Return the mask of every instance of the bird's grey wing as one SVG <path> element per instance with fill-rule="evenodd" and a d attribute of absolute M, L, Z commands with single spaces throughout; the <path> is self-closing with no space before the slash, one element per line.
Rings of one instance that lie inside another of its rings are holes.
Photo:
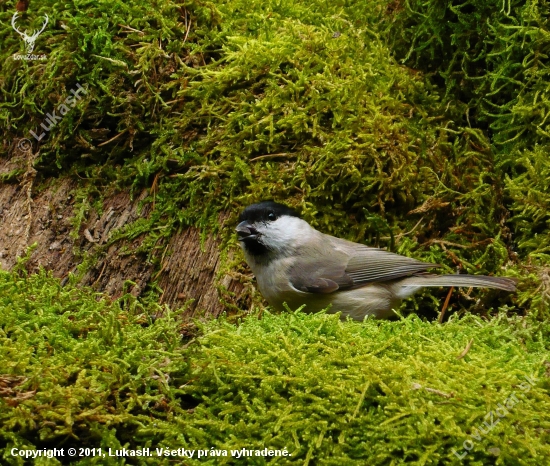
<path fill-rule="evenodd" d="M 350 289 L 353 285 L 353 280 L 344 272 L 350 258 L 345 252 L 336 250 L 323 248 L 322 250 L 317 249 L 309 250 L 307 254 L 297 256 L 293 266 L 288 270 L 290 282 L 293 287 L 301 291 L 315 293 L 331 293 L 343 289 Z M 330 244 L 325 244 L 323 246 L 330 246 Z"/>
<path fill-rule="evenodd" d="M 353 248 L 349 251 L 350 259 L 345 270 L 346 275 L 353 281 L 353 287 L 358 287 L 373 282 L 382 282 L 389 281 L 409 276 L 417 273 L 424 272 L 431 268 L 440 267 L 439 264 L 428 263 L 404 256 L 375 248 L 371 248 L 353 243 Z"/>
<path fill-rule="evenodd" d="M 289 276 L 291 284 L 300 291 L 315 293 L 330 293 L 340 290 L 360 287 L 373 282 L 383 282 L 406 277 L 440 265 L 420 261 L 407 257 L 340 239 L 324 235 L 323 250 L 310 251 L 307 257 L 301 255 L 289 271 Z"/>

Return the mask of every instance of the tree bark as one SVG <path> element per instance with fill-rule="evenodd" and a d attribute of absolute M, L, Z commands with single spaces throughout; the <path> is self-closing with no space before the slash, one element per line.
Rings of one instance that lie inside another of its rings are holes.
<path fill-rule="evenodd" d="M 74 194 L 78 186 L 77 181 L 66 179 L 48 179 L 47 186 L 34 196 L 32 182 L 16 184 L 0 183 L 0 268 L 11 270 L 30 245 L 38 243 L 26 265 L 27 271 L 34 272 L 43 267 L 65 283 L 70 273 L 81 274 L 80 284 L 91 287 L 117 298 L 128 292 L 136 296 L 141 295 L 150 281 L 155 279 L 163 291 L 160 301 L 174 307 L 186 306 L 185 317 L 216 317 L 227 308 L 221 303 L 220 298 L 241 305 L 247 300 L 245 288 L 238 277 L 220 276 L 220 240 L 212 236 L 208 237 L 201 251 L 200 232 L 197 228 L 190 227 L 172 236 L 168 242 L 159 271 L 155 271 L 153 264 L 146 262 L 146 256 L 134 252 L 142 243 L 144 235 L 131 241 L 123 240 L 109 243 L 112 234 L 141 217 L 148 217 L 152 208 L 151 204 L 142 204 L 148 192 L 144 191 L 133 201 L 128 193 L 122 192 L 105 197 L 101 216 L 91 207 L 87 218 L 80 227 L 78 237 L 70 236 L 73 229 L 71 222 L 75 215 Z M 13 170 L 13 162 L 0 161 L 0 174 Z M 222 223 L 227 217 L 226 213 L 219 216 Z"/>

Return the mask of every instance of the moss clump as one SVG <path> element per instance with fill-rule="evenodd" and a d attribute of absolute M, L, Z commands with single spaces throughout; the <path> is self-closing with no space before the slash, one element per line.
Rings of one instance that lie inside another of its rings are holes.
<path fill-rule="evenodd" d="M 153 456 L 139 459 L 101 457 L 73 459 L 74 464 L 168 464 L 178 458 L 158 458 L 156 449 L 208 450 L 208 456 L 185 460 L 187 464 L 235 464 L 230 450 L 286 449 L 292 456 L 278 459 L 277 464 L 394 464 L 406 461 L 415 464 L 449 464 L 456 459 L 453 449 L 462 454 L 464 440 L 474 441 L 474 446 L 463 460 L 464 464 L 506 464 L 539 465 L 549 462 L 550 385 L 547 373 L 550 327 L 530 319 L 500 317 L 491 321 L 471 316 L 442 325 L 424 322 L 414 316 L 397 322 L 342 322 L 335 315 L 292 313 L 246 317 L 237 327 L 221 319 L 201 327 L 201 335 L 195 343 L 182 341 L 178 322 L 171 313 L 151 319 L 162 310 L 154 303 L 143 303 L 128 295 L 113 303 L 98 293 L 65 285 L 43 273 L 29 276 L 0 272 L 0 443 L 3 464 L 24 464 L 10 453 L 11 449 L 74 448 L 132 449 L 151 448 Z M 504 413 L 495 427 L 475 440 L 488 415 L 514 394 L 518 401 Z M 265 458 L 249 457 L 245 464 L 266 464 Z M 227 451 L 227 457 L 211 458 L 210 450 Z M 60 464 L 55 460 L 40 460 L 35 464 Z"/>
<path fill-rule="evenodd" d="M 404 63 L 422 71 L 427 80 L 440 88 L 445 99 L 462 113 L 457 115 L 457 124 L 482 129 L 494 155 L 495 172 L 503 181 L 503 207 L 507 210 L 506 223 L 511 232 L 512 243 L 519 256 L 543 282 L 542 289 L 548 303 L 548 274 L 550 234 L 550 199 L 548 192 L 550 133 L 548 81 L 550 74 L 547 58 L 550 47 L 550 2 L 525 0 L 497 1 L 466 0 L 462 2 L 413 0 L 405 3 L 397 2 L 398 6 L 389 17 L 392 22 L 388 36 L 395 54 Z"/>
<path fill-rule="evenodd" d="M 176 411 L 182 411 L 184 407 L 178 387 L 187 380 L 188 365 L 180 335 L 178 320 L 170 313 L 159 319 L 154 319 L 154 314 L 167 311 L 151 303 L 146 306 L 129 294 L 112 303 L 108 297 L 72 286 L 62 287 L 58 281 L 44 273 L 28 276 L 0 271 L 0 388 L 0 444 L 4 464 L 23 464 L 10 454 L 11 448 L 25 449 L 82 446 L 88 445 L 120 447 L 129 442 L 154 442 L 155 435 L 143 437 L 138 431 L 154 424 L 156 419 L 171 419 Z"/>
<path fill-rule="evenodd" d="M 249 318 L 238 327 L 222 323 L 209 324 L 191 361 L 195 381 L 185 389 L 204 400 L 195 410 L 193 425 L 180 435 L 188 445 L 213 444 L 218 448 L 288 448 L 294 459 L 280 464 L 394 464 L 405 462 L 416 464 L 450 464 L 457 459 L 452 450 L 463 451 L 462 444 L 487 419 L 486 415 L 515 391 L 522 400 L 466 456 L 464 464 L 487 464 L 496 460 L 489 449 L 500 448 L 497 464 L 539 464 L 550 458 L 544 426 L 550 422 L 543 405 L 548 405 L 548 379 L 521 395 L 525 375 L 538 372 L 547 356 L 548 340 L 534 336 L 532 327 L 522 328 L 521 319 L 507 320 L 504 316 L 491 322 L 472 317 L 443 325 L 425 323 L 414 317 L 395 323 L 367 322 L 363 325 L 340 322 L 337 316 L 306 315 L 297 313 L 278 316 L 266 315 L 260 321 Z M 457 360 L 471 339 L 474 344 L 463 358 Z M 265 464 L 258 460 L 249 464 Z"/>

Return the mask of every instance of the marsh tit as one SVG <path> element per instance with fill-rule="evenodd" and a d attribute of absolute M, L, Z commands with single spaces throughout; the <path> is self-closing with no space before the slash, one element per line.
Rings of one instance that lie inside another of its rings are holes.
<path fill-rule="evenodd" d="M 508 278 L 477 275 L 438 275 L 426 273 L 426 270 L 439 266 L 331 236 L 320 232 L 301 219 L 296 211 L 282 204 L 270 201 L 265 201 L 247 207 L 240 216 L 236 231 L 247 262 L 255 276 L 261 293 L 274 309 L 281 311 L 285 302 L 293 310 L 305 304 L 305 312 L 318 312 L 330 306 L 329 313 L 341 312 L 341 316 L 361 321 L 367 316 L 386 318 L 392 316 L 400 301 L 424 287 L 484 287 L 512 291 L 516 289 L 515 281 Z"/>

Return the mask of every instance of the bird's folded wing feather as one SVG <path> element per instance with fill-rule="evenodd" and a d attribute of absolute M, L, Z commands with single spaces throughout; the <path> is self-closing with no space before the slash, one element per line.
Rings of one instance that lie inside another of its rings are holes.
<path fill-rule="evenodd" d="M 373 282 L 384 282 L 409 276 L 440 265 L 428 263 L 382 250 L 365 246 L 325 235 L 326 237 L 325 248 L 316 255 L 302 258 L 290 271 L 291 284 L 298 290 L 314 293 L 330 293 L 340 290 L 360 287 Z"/>

